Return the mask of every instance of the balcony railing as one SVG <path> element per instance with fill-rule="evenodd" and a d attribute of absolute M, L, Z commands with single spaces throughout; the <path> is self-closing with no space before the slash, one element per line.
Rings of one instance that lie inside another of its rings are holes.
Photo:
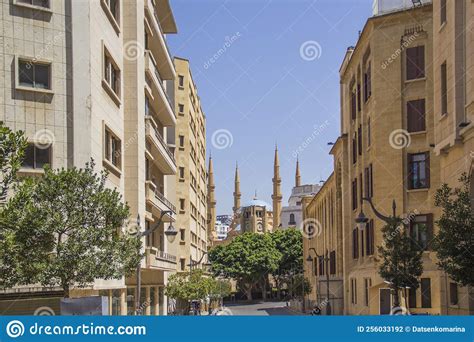
<path fill-rule="evenodd" d="M 168 102 L 171 107 L 172 108 L 172 102 L 164 86 L 164 82 L 161 77 L 159 73 L 155 58 L 154 57 L 150 50 L 146 50 L 145 54 L 147 55 L 149 60 L 151 63 L 150 68 L 152 72 L 155 76 L 158 82 L 158 86 L 161 87 L 162 90 Z M 173 114 L 176 118 L 176 115 L 172 109 L 172 111 Z"/>
<path fill-rule="evenodd" d="M 159 192 L 157 188 L 154 193 L 155 193 L 155 197 L 159 200 L 174 213 L 176 213 L 176 207 L 160 192 Z"/>
<path fill-rule="evenodd" d="M 159 259 L 170 262 L 175 263 L 176 263 L 177 259 L 176 256 L 162 251 L 161 250 L 157 250 L 156 254 L 156 258 Z"/>
<path fill-rule="evenodd" d="M 175 158 L 173 153 L 169 148 L 165 142 L 161 134 L 156 128 L 156 124 L 154 120 L 150 114 L 149 114 L 144 117 L 149 120 L 150 120 L 151 124 L 151 126 L 155 135 L 155 136 L 159 141 L 168 155 L 172 160 L 175 164 Z"/>

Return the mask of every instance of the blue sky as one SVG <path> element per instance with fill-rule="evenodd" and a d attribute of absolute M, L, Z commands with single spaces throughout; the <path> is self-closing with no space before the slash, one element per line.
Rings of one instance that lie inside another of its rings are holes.
<path fill-rule="evenodd" d="M 338 71 L 347 47 L 355 44 L 360 30 L 371 13 L 372 0 L 225 0 L 171 0 L 173 11 L 178 27 L 178 34 L 169 36 L 168 41 L 172 54 L 189 59 L 207 122 L 207 151 L 213 155 L 218 215 L 232 212 L 235 162 L 239 163 L 243 204 L 251 199 L 257 189 L 259 198 L 271 203 L 274 147 L 278 142 L 284 206 L 294 185 L 295 159 L 298 150 L 303 184 L 317 183 L 332 173 L 332 160 L 327 143 L 335 140 L 340 132 L 339 109 L 339 80 Z"/>

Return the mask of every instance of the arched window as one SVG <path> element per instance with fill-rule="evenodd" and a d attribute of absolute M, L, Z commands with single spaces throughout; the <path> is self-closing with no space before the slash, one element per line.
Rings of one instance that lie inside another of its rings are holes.
<path fill-rule="evenodd" d="M 290 219 L 288 224 L 291 225 L 292 225 L 296 224 L 295 220 L 295 216 L 292 212 L 290 215 Z"/>

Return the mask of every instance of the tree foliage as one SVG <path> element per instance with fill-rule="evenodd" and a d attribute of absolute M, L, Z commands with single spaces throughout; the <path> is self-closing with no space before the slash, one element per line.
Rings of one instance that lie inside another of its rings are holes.
<path fill-rule="evenodd" d="M 304 292 L 305 296 L 311 293 L 312 289 L 312 286 L 309 280 L 301 273 L 296 275 L 290 279 L 286 282 L 288 291 L 294 295 L 292 296 L 301 297 Z"/>
<path fill-rule="evenodd" d="M 171 275 L 168 279 L 168 283 L 165 288 L 165 294 L 171 298 L 187 301 L 196 300 L 203 300 L 207 298 L 214 299 L 219 299 L 230 295 L 231 290 L 231 286 L 228 281 L 212 278 L 214 277 L 205 276 L 203 271 L 199 269 L 190 272 L 178 273 Z"/>
<path fill-rule="evenodd" d="M 114 189 L 106 188 L 107 172 L 94 173 L 94 164 L 92 160 L 83 170 L 78 168 L 53 170 L 46 166 L 43 177 L 36 179 L 29 178 L 19 185 L 14 195 L 7 203 L 0 215 L 0 225 L 7 231 L 6 246 L 10 254 L 8 258 L 1 259 L 2 285 L 39 283 L 45 286 L 61 286 L 68 298 L 70 290 L 73 286 L 84 287 L 93 283 L 96 278 L 109 279 L 117 279 L 132 273 L 141 258 L 139 251 L 141 243 L 138 237 L 120 233 L 129 214 L 128 206 L 122 202 L 121 195 Z"/>
<path fill-rule="evenodd" d="M 27 141 L 22 131 L 14 132 L 0 121 L 0 202 L 4 202 L 8 195 L 8 191 L 13 183 L 16 179 L 16 173 L 20 168 L 24 157 L 24 153 L 27 146 Z"/>
<path fill-rule="evenodd" d="M 223 274 L 227 277 L 237 280 L 238 284 L 246 294 L 247 299 L 251 300 L 252 296 L 251 292 L 254 286 L 265 276 L 275 271 L 282 256 L 280 252 L 277 250 L 274 242 L 268 234 L 260 234 L 248 232 L 238 236 L 227 245 L 219 245 L 212 249 L 209 254 L 209 259 L 212 264 L 213 272 L 217 275 Z"/>
<path fill-rule="evenodd" d="M 423 251 L 419 246 L 409 235 L 407 229 L 403 224 L 401 218 L 392 218 L 391 221 L 382 228 L 383 238 L 383 244 L 377 248 L 382 258 L 382 261 L 379 267 L 379 273 L 382 278 L 389 282 L 394 294 L 394 306 L 399 306 L 399 289 L 409 287 L 416 289 L 419 284 L 418 280 L 423 271 L 422 255 Z"/>
<path fill-rule="evenodd" d="M 279 261 L 277 270 L 273 274 L 273 278 L 275 281 L 278 292 L 278 297 L 280 297 L 280 291 L 286 283 L 288 289 L 293 283 L 292 281 L 294 276 L 303 273 L 303 239 L 301 231 L 295 228 L 290 228 L 286 229 L 280 229 L 270 234 L 271 237 L 275 244 L 276 249 L 279 251 L 282 257 Z"/>
<path fill-rule="evenodd" d="M 474 218 L 473 209 L 471 206 L 470 181 L 467 175 L 463 174 L 459 180 L 462 187 L 452 189 L 447 184 L 443 184 L 437 191 L 435 198 L 435 205 L 441 207 L 443 211 L 440 219 L 436 222 L 439 227 L 439 231 L 434 242 L 434 249 L 436 250 L 439 261 L 439 266 L 447 272 L 452 279 L 464 286 L 474 286 Z"/>

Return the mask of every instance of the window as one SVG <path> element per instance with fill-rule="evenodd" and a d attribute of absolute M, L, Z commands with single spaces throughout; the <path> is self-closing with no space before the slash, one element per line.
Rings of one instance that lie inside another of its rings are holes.
<path fill-rule="evenodd" d="M 353 259 L 358 259 L 359 257 L 359 239 L 358 228 L 354 228 L 352 232 L 352 245 L 353 249 L 352 253 L 353 255 Z"/>
<path fill-rule="evenodd" d="M 409 48 L 406 51 L 406 80 L 412 80 L 417 79 L 425 77 L 425 69 L 424 50 L 424 46 L 419 46 L 415 47 Z"/>
<path fill-rule="evenodd" d="M 361 229 L 360 232 L 360 243 L 361 247 L 360 245 L 361 256 L 363 257 L 365 253 L 364 242 L 365 242 L 364 235 L 364 229 Z"/>
<path fill-rule="evenodd" d="M 318 260 L 319 276 L 321 276 L 325 274 L 325 273 L 324 257 L 319 255 Z"/>
<path fill-rule="evenodd" d="M 357 135 L 358 134 L 354 133 L 354 136 L 352 140 L 352 160 L 354 165 L 357 161 L 357 157 L 358 153 L 357 148 Z"/>
<path fill-rule="evenodd" d="M 363 200 L 363 181 L 362 174 L 360 174 L 359 178 L 359 182 L 358 180 L 360 186 L 359 193 L 359 200 L 362 206 Z"/>
<path fill-rule="evenodd" d="M 413 220 L 410 223 L 410 236 L 421 249 L 427 250 L 432 239 L 432 229 L 433 231 L 432 222 L 432 214 L 428 214 L 426 215 L 419 215 L 415 216 Z"/>
<path fill-rule="evenodd" d="M 366 250 L 366 255 L 373 255 L 374 253 L 374 220 L 370 219 L 366 226 L 366 232 L 365 236 L 366 240 L 365 244 Z"/>
<path fill-rule="evenodd" d="M 365 306 L 369 306 L 369 290 L 372 285 L 371 278 L 364 278 L 364 300 Z"/>
<path fill-rule="evenodd" d="M 184 211 L 185 209 L 185 199 L 181 199 L 183 198 L 179 199 L 180 206 L 180 210 Z"/>
<path fill-rule="evenodd" d="M 369 116 L 367 123 L 367 146 L 371 146 L 371 119 Z"/>
<path fill-rule="evenodd" d="M 119 28 L 120 20 L 120 0 L 103 0 L 101 1 L 103 9 L 106 13 L 107 16 L 116 30 L 120 29 Z"/>
<path fill-rule="evenodd" d="M 447 20 L 447 9 L 446 4 L 447 6 L 447 0 L 441 0 L 440 3 L 440 21 L 441 25 L 445 23 Z"/>
<path fill-rule="evenodd" d="M 178 111 L 180 114 L 184 114 L 184 105 L 182 104 L 178 104 Z"/>
<path fill-rule="evenodd" d="M 180 267 L 181 271 L 185 271 L 186 264 L 184 263 L 186 262 L 184 258 L 181 258 L 180 261 Z"/>
<path fill-rule="evenodd" d="M 351 303 L 353 304 L 357 304 L 357 283 L 356 279 L 351 278 Z"/>
<path fill-rule="evenodd" d="M 441 113 L 442 115 L 447 114 L 448 110 L 447 89 L 447 65 L 445 61 L 441 66 Z"/>
<path fill-rule="evenodd" d="M 329 270 L 331 275 L 337 274 L 336 273 L 336 253 L 335 251 L 331 251 L 330 253 L 329 266 Z"/>
<path fill-rule="evenodd" d="M 25 153 L 24 159 L 22 163 L 22 168 L 35 169 L 41 169 L 47 164 L 51 164 L 51 146 L 44 146 L 37 144 L 30 143 L 26 148 Z"/>
<path fill-rule="evenodd" d="M 351 95 L 351 116 L 352 120 L 355 120 L 356 118 L 356 90 L 352 90 Z"/>
<path fill-rule="evenodd" d="M 295 216 L 292 212 L 290 215 L 290 219 L 288 224 L 290 225 L 294 225 L 296 224 L 295 220 Z"/>
<path fill-rule="evenodd" d="M 418 189 L 429 188 L 430 185 L 429 152 L 424 152 L 426 153 L 410 154 L 408 156 L 408 180 L 409 184 L 408 185 L 409 189 Z"/>
<path fill-rule="evenodd" d="M 361 155 L 362 155 L 362 127 L 363 126 L 359 125 L 357 134 L 358 142 L 357 140 L 358 148 L 358 154 Z"/>
<path fill-rule="evenodd" d="M 458 303 L 458 287 L 456 283 L 451 282 L 450 285 L 450 301 L 451 305 L 457 305 Z"/>
<path fill-rule="evenodd" d="M 356 179 L 352 181 L 352 209 L 355 210 L 357 209 L 358 205 L 357 187 L 357 179 Z"/>
<path fill-rule="evenodd" d="M 373 177 L 372 164 L 371 164 L 366 168 L 364 169 L 365 183 L 365 196 L 368 198 L 372 198 L 373 196 Z"/>
<path fill-rule="evenodd" d="M 407 124 L 408 132 L 416 132 L 425 131 L 425 99 L 418 99 L 420 100 L 407 101 Z"/>
<path fill-rule="evenodd" d="M 364 74 L 364 101 L 367 102 L 371 95 L 371 63 L 369 62 L 366 70 Z"/>
<path fill-rule="evenodd" d="M 431 285 L 430 278 L 422 278 L 421 281 L 421 307 L 424 308 L 431 308 Z"/>
<path fill-rule="evenodd" d="M 179 167 L 179 178 L 184 178 L 184 171 L 185 173 L 184 167 Z"/>
<path fill-rule="evenodd" d="M 179 146 L 184 148 L 184 137 L 183 135 L 179 135 Z"/>
<path fill-rule="evenodd" d="M 417 304 L 416 297 L 416 292 L 417 292 L 415 288 L 410 288 L 408 294 L 409 298 L 408 299 L 409 307 L 412 308 L 416 308 Z"/>
<path fill-rule="evenodd" d="M 185 240 L 185 230 L 186 229 L 182 228 L 180 230 L 180 240 L 183 241 Z"/>
<path fill-rule="evenodd" d="M 105 159 L 113 165 L 119 169 L 121 169 L 121 142 L 119 138 L 106 127 L 105 129 L 104 154 Z"/>
<path fill-rule="evenodd" d="M 180 88 L 184 88 L 184 76 L 182 75 L 178 75 L 178 85 Z"/>
<path fill-rule="evenodd" d="M 361 109 L 361 104 L 362 106 L 361 99 L 361 85 L 359 82 L 357 85 L 357 109 L 360 113 Z"/>
<path fill-rule="evenodd" d="M 42 89 L 46 89 L 51 90 L 51 64 L 35 62 L 22 59 L 18 59 L 18 81 L 19 86 L 31 88 Z"/>
<path fill-rule="evenodd" d="M 120 77 L 120 70 L 108 51 L 104 47 L 104 81 L 113 92 L 116 97 L 120 97 L 121 80 Z"/>
<path fill-rule="evenodd" d="M 50 7 L 50 5 L 49 0 L 16 0 L 16 3 L 21 4 L 31 5 L 34 6 L 41 7 L 49 9 Z"/>

